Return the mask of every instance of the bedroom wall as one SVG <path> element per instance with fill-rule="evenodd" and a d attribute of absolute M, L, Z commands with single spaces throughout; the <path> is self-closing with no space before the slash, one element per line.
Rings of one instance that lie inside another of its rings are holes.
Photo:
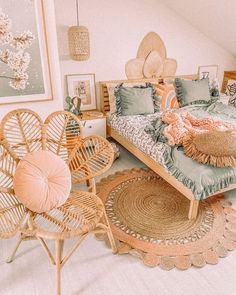
<path fill-rule="evenodd" d="M 67 33 L 68 27 L 76 24 L 75 0 L 67 0 L 65 5 L 65 0 L 55 0 L 56 16 L 61 72 L 64 90 L 64 95 L 66 95 L 66 74 L 95 73 L 96 81 L 116 79 L 121 79 L 125 78 L 125 73 L 124 68 L 127 61 L 136 56 L 137 49 L 143 37 L 150 31 L 155 31 L 160 35 L 166 46 L 168 56 L 175 58 L 178 62 L 178 67 L 177 74 L 189 74 L 196 73 L 199 65 L 204 65 L 219 64 L 220 80 L 222 79 L 223 71 L 236 68 L 236 59 L 228 52 L 192 26 L 171 9 L 160 3 L 164 1 L 152 0 L 131 0 L 127 1 L 123 0 L 79 0 L 80 24 L 87 26 L 90 32 L 91 48 L 91 56 L 88 61 L 78 62 L 70 60 L 68 48 Z"/>
<path fill-rule="evenodd" d="M 51 0 L 44 0 L 45 14 L 46 25 L 47 29 L 49 53 L 50 58 L 51 62 L 51 66 L 53 93 L 54 97 L 52 101 L 32 102 L 22 103 L 18 104 L 0 105 L 0 119 L 8 112 L 15 109 L 22 108 L 28 108 L 36 112 L 44 119 L 49 114 L 54 111 L 63 109 L 63 103 L 62 84 L 61 80 L 59 58 L 58 54 L 57 41 L 57 37 L 55 15 L 55 11 L 54 2 Z"/>

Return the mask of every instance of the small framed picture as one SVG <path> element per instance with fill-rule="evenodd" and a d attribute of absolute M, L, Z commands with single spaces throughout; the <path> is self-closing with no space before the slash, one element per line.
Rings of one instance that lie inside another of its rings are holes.
<path fill-rule="evenodd" d="M 96 100 L 95 79 L 95 74 L 76 74 L 74 75 L 67 75 L 68 94 L 71 98 L 75 97 L 79 97 L 81 100 L 81 105 L 80 109 L 83 110 L 95 110 L 96 108 Z"/>
<path fill-rule="evenodd" d="M 198 73 L 199 79 L 208 78 L 209 78 L 210 81 L 212 81 L 217 78 L 218 74 L 218 65 L 210 65 L 206 66 L 199 66 L 198 71 Z"/>

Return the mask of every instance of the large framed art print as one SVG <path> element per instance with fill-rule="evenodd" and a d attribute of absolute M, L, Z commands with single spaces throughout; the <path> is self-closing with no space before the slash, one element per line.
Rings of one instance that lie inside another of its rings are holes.
<path fill-rule="evenodd" d="M 52 84 L 50 72 L 50 63 L 49 59 L 47 37 L 45 25 L 45 17 L 43 4 L 43 0 L 0 0 L 0 104 L 7 104 L 25 102 L 33 102 L 47 100 L 52 100 Z"/>

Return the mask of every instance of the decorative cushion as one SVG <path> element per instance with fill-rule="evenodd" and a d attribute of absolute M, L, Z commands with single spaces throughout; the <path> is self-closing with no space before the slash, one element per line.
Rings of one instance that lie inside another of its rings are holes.
<path fill-rule="evenodd" d="M 114 92 L 116 87 L 120 85 L 120 83 L 107 83 L 106 85 L 107 87 L 109 99 L 110 110 L 110 114 L 116 113 L 117 112 L 116 105 L 116 99 L 115 94 Z M 145 86 L 146 83 L 123 83 L 122 85 L 125 87 L 141 86 Z"/>
<path fill-rule="evenodd" d="M 208 78 L 199 80 L 185 80 L 178 78 L 175 79 L 175 84 L 177 99 L 181 107 L 188 105 L 195 104 L 209 104 L 212 102 L 212 98 L 210 94 L 209 85 L 209 80 Z"/>
<path fill-rule="evenodd" d="M 155 111 L 159 111 L 159 103 L 158 99 L 155 95 L 156 91 L 152 84 L 146 82 L 146 86 L 141 86 L 125 87 L 121 84 L 116 87 L 115 91 L 116 101 L 117 115 L 122 116 L 130 115 L 151 114 L 155 112 Z"/>
<path fill-rule="evenodd" d="M 227 82 L 226 93 L 229 97 L 229 104 L 234 106 L 235 108 L 236 106 L 236 80 L 229 79 Z"/>
<path fill-rule="evenodd" d="M 13 181 L 13 185 L 17 198 L 30 210 L 37 213 L 41 213 L 60 206 L 66 201 L 69 195 L 71 187 L 71 176 L 69 168 L 63 160 L 58 156 L 49 151 L 36 151 L 27 154 L 24 158 L 21 159 L 16 169 Z"/>
<path fill-rule="evenodd" d="M 236 167 L 236 130 L 229 130 L 225 131 L 221 130 L 213 130 L 201 133 L 197 133 L 191 132 L 184 138 L 183 143 L 184 151 L 186 155 L 201 163 L 215 166 L 220 167 Z"/>
<path fill-rule="evenodd" d="M 161 97 L 160 102 L 160 107 L 161 109 L 172 108 L 179 108 L 179 104 L 177 100 L 174 84 L 165 84 L 167 85 L 162 84 L 158 84 L 156 87 L 156 94 L 160 96 Z"/>

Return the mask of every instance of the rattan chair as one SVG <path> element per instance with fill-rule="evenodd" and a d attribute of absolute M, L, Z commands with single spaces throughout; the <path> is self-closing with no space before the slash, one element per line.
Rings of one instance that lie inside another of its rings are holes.
<path fill-rule="evenodd" d="M 87 138 L 83 138 L 82 133 L 82 128 L 79 119 L 69 112 L 56 112 L 52 114 L 43 122 L 38 115 L 30 110 L 22 109 L 10 112 L 3 118 L 0 129 L 1 138 L 0 145 L 0 238 L 5 239 L 9 238 L 19 233 L 19 240 L 8 262 L 12 261 L 21 242 L 28 239 L 36 239 L 39 241 L 52 264 L 56 265 L 56 284 L 57 294 L 61 294 L 60 272 L 62 268 L 86 236 L 90 233 L 107 233 L 113 252 L 117 250 L 108 221 L 103 204 L 100 199 L 96 196 L 96 189 L 94 177 L 100 175 L 112 165 L 113 159 L 113 149 L 107 140 L 98 136 L 91 136 Z M 72 183 L 76 184 L 86 181 L 89 185 L 89 191 L 82 191 L 76 190 L 72 191 L 65 204 L 48 212 L 39 214 L 31 211 L 26 208 L 18 201 L 13 189 L 13 176 L 18 163 L 27 153 L 38 150 L 48 150 L 58 155 L 67 162 L 70 168 L 72 176 Z M 62 258 L 63 245 L 65 240 L 74 237 L 79 237 L 67 255 Z M 48 247 L 45 240 L 53 240 L 55 243 L 55 257 Z"/>

